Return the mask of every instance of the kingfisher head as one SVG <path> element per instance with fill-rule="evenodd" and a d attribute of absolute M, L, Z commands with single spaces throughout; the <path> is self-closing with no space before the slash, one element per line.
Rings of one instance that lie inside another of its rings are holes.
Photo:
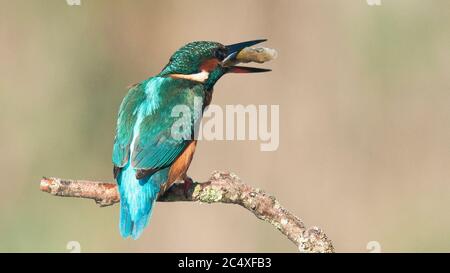
<path fill-rule="evenodd" d="M 205 84 L 208 90 L 212 88 L 217 81 L 225 74 L 230 73 L 254 73 L 271 71 L 269 69 L 265 69 L 249 67 L 236 66 L 234 61 L 239 52 L 243 49 L 260 43 L 266 41 L 264 38 L 259 40 L 253 40 L 230 45 L 224 45 L 218 42 L 206 41 L 196 41 L 187 44 L 175 52 L 171 57 L 169 62 L 160 73 L 159 76 L 183 79 Z"/>

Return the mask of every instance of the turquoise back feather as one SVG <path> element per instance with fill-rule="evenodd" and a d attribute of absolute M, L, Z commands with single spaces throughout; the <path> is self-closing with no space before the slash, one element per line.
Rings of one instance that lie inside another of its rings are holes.
<path fill-rule="evenodd" d="M 197 105 L 201 109 L 195 109 L 195 98 L 203 100 L 205 96 L 204 86 L 190 81 L 161 77 L 154 77 L 132 87 L 122 103 L 120 108 L 112 159 L 115 166 L 120 168 L 117 178 L 121 200 L 120 233 L 124 237 L 130 237 L 137 239 L 147 225 L 161 185 L 167 180 L 170 166 L 189 144 L 191 140 L 176 139 L 171 136 L 172 127 L 179 117 L 171 117 L 173 107 L 180 105 L 188 106 L 192 113 L 203 111 L 203 104 Z M 141 179 L 136 178 L 137 170 L 157 170 L 153 174 Z M 192 115 L 192 119 L 189 125 L 193 135 L 195 123 L 195 115 Z"/>

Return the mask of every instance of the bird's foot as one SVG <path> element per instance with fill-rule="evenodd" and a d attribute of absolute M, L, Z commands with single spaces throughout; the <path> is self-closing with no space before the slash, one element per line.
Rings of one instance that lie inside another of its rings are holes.
<path fill-rule="evenodd" d="M 189 190 L 193 184 L 193 180 L 189 177 L 187 176 L 183 179 L 184 181 L 183 186 L 184 194 L 186 198 L 187 199 L 189 195 L 188 196 Z"/>

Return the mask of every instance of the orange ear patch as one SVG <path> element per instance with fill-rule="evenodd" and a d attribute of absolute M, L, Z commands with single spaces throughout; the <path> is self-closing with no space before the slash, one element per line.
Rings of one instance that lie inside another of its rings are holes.
<path fill-rule="evenodd" d="M 219 60 L 216 58 L 211 58 L 213 59 L 209 59 L 203 62 L 200 67 L 200 71 L 205 71 L 210 72 L 214 70 L 217 66 L 219 64 Z"/>

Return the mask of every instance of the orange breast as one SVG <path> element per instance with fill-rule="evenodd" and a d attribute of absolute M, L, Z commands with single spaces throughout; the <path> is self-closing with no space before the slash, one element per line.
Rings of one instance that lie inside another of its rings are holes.
<path fill-rule="evenodd" d="M 177 181 L 182 180 L 186 177 L 186 173 L 189 167 L 193 157 L 195 151 L 197 140 L 193 140 L 187 147 L 179 157 L 175 161 L 171 166 L 169 170 L 168 180 L 166 182 L 161 188 L 160 194 L 163 194 L 173 183 Z"/>

